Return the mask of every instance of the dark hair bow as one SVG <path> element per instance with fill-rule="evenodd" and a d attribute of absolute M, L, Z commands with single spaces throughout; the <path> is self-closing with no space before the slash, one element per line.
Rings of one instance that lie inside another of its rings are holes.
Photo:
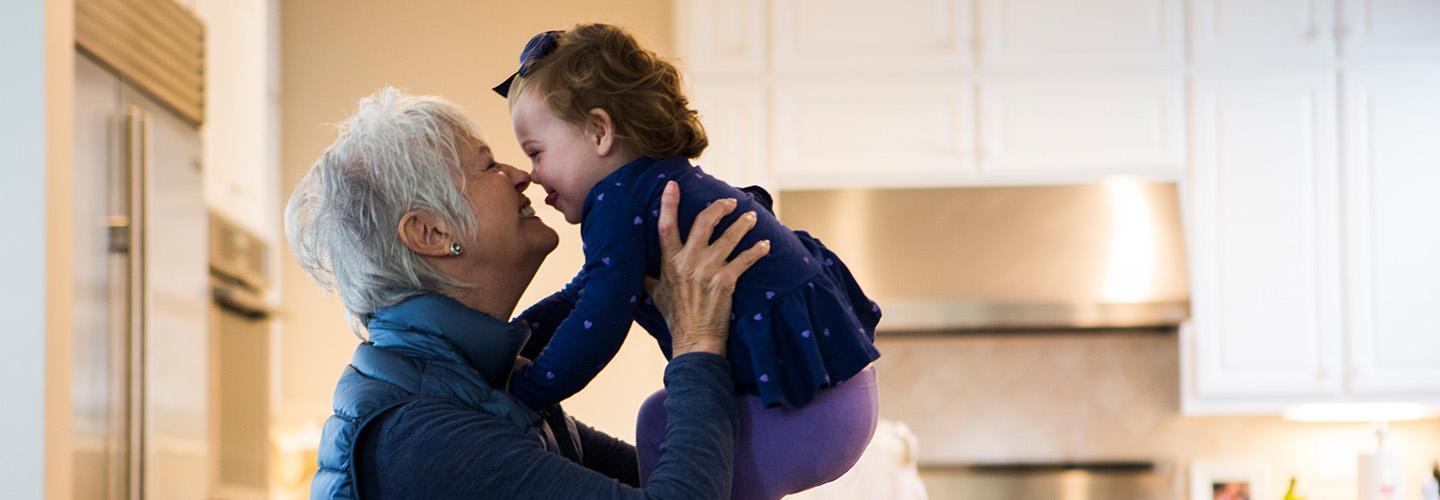
<path fill-rule="evenodd" d="M 558 39 L 565 31 L 547 31 L 536 35 L 527 42 L 519 57 L 520 65 L 517 71 L 493 89 L 498 94 L 503 97 L 507 97 L 512 83 L 517 76 L 522 77 L 528 76 L 528 72 L 537 60 L 553 51 L 557 45 Z"/>

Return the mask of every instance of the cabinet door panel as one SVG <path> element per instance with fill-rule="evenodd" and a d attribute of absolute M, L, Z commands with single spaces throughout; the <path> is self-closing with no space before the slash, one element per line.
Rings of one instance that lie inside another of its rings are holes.
<path fill-rule="evenodd" d="M 1346 285 L 1351 353 L 1351 390 L 1363 394 L 1421 393 L 1440 397 L 1440 324 L 1433 315 L 1440 306 L 1440 234 L 1435 220 L 1440 210 L 1440 90 L 1440 68 L 1418 68 L 1406 70 L 1345 73 L 1345 161 L 1344 172 L 1347 216 L 1346 259 L 1348 278 Z"/>
<path fill-rule="evenodd" d="M 892 81 L 778 85 L 773 94 L 773 178 L 782 189 L 854 187 L 931 187 L 962 184 L 974 180 L 973 139 L 973 86 L 966 84 L 898 84 Z"/>
<path fill-rule="evenodd" d="M 877 2 L 870 0 L 777 0 L 774 5 L 772 35 L 775 45 L 773 53 L 773 71 L 780 74 L 821 70 L 849 73 L 878 70 L 899 70 L 909 72 L 929 72 L 958 69 L 968 66 L 971 56 L 971 4 L 969 0 L 920 0 L 905 2 Z"/>
<path fill-rule="evenodd" d="M 988 178 L 1022 179 L 1026 178 L 1055 180 L 1097 178 L 1106 173 L 1150 173 L 1165 177 L 1178 177 L 1184 165 L 1183 88 L 1180 77 L 1168 75 L 1134 75 L 1111 77 L 1096 77 L 988 79 L 980 84 L 981 174 Z"/>
<path fill-rule="evenodd" d="M 1392 61 L 1403 60 L 1440 62 L 1440 0 L 1344 0 L 1342 16 L 1339 31 L 1343 54 L 1347 59 Z"/>
<path fill-rule="evenodd" d="M 688 0 L 675 2 L 677 43 L 683 56 L 680 62 L 689 74 L 758 75 L 764 70 L 764 4 L 759 0 Z"/>
<path fill-rule="evenodd" d="M 1191 4 L 1190 22 L 1192 55 L 1197 64 L 1253 63 L 1274 64 L 1312 64 L 1330 62 L 1335 56 L 1334 33 L 1334 4 L 1332 0 L 1273 0 L 1261 2 L 1242 0 L 1194 0 Z"/>
<path fill-rule="evenodd" d="M 1176 66 L 1182 63 L 1182 13 L 1179 0 L 1109 0 L 1078 2 L 1067 0 L 979 0 L 980 62 L 982 67 L 994 67 L 1028 69 L 1041 65 L 1053 67 L 1128 66 Z"/>
<path fill-rule="evenodd" d="M 1339 393 L 1338 234 L 1338 206 L 1333 77 L 1321 73 L 1310 76 L 1196 78 L 1193 107 L 1195 114 L 1195 162 L 1188 187 L 1195 333 L 1195 381 L 1199 396 L 1226 398 L 1270 397 L 1277 402 L 1290 398 Z"/>

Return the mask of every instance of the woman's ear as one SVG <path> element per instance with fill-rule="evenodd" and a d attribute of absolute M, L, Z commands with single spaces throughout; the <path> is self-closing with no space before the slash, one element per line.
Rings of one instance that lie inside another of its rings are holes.
<path fill-rule="evenodd" d="M 451 247 L 456 241 L 448 227 L 436 216 L 429 211 L 416 209 L 404 214 L 398 224 L 397 231 L 400 239 L 404 245 L 412 251 L 423 256 L 438 257 L 451 255 Z"/>
<path fill-rule="evenodd" d="M 597 155 L 602 157 L 611 153 L 615 148 L 615 127 L 612 118 L 604 109 L 594 108 L 589 111 L 586 131 L 587 137 L 595 148 Z"/>

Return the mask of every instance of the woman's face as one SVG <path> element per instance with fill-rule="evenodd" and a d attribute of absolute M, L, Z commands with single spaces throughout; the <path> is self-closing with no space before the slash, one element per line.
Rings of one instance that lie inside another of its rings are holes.
<path fill-rule="evenodd" d="M 523 152 L 532 160 L 532 179 L 546 190 L 545 202 L 560 211 L 570 224 L 580 223 L 583 204 L 590 190 L 599 180 L 613 171 L 612 160 L 601 156 L 595 142 L 589 138 L 583 128 L 559 118 L 538 96 L 539 92 L 533 89 L 523 89 L 512 110 L 512 125 Z"/>
<path fill-rule="evenodd" d="M 464 251 L 463 255 L 478 263 L 502 264 L 537 263 L 558 245 L 558 235 L 536 216 L 529 199 L 523 193 L 532 180 L 528 174 L 512 166 L 496 162 L 490 148 L 481 140 L 460 133 L 456 143 L 464 176 L 464 192 L 471 208 L 476 225 L 476 231 L 472 238 L 461 242 Z"/>

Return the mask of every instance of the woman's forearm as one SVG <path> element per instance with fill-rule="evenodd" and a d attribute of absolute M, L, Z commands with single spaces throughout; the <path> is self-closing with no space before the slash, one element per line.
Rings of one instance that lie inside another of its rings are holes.
<path fill-rule="evenodd" d="M 665 406 L 668 417 L 663 454 L 645 489 L 646 498 L 667 498 L 730 499 L 735 441 L 740 421 L 734 397 L 730 362 L 721 355 L 703 352 L 694 352 L 675 357 L 666 367 L 664 377 L 668 396 Z"/>

